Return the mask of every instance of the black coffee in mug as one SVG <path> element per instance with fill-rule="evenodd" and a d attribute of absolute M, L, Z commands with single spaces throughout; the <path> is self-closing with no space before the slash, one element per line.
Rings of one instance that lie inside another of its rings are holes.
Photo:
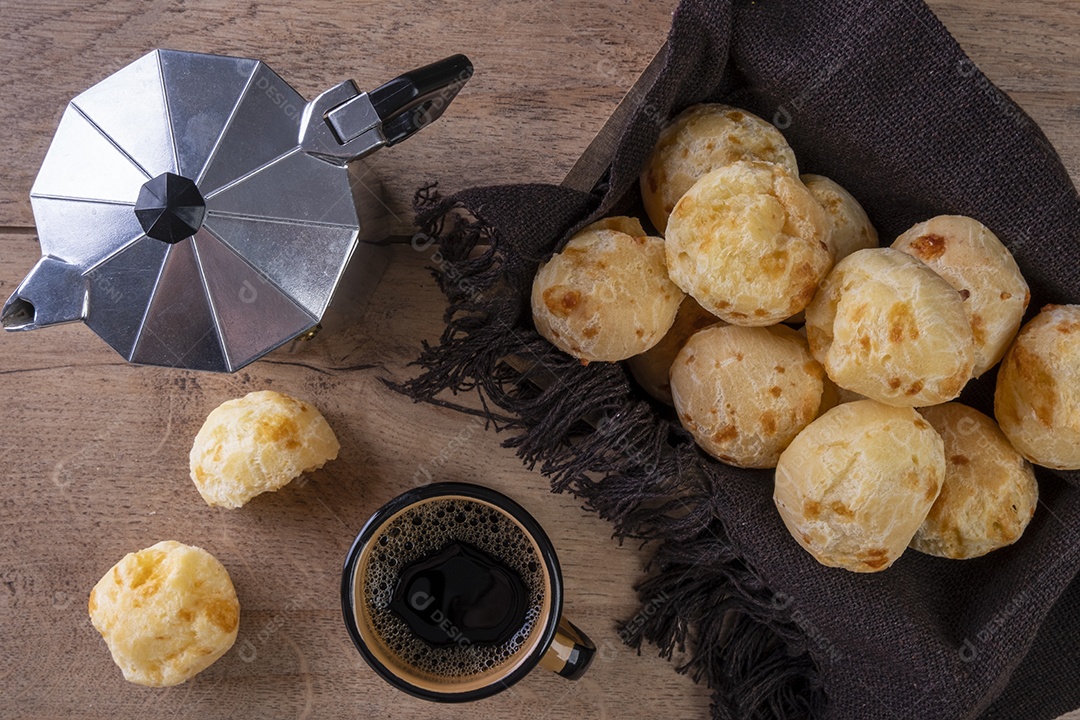
<path fill-rule="evenodd" d="M 400 496 L 377 513 L 362 530 L 348 557 L 343 580 L 343 604 L 350 633 L 365 658 L 383 677 L 409 693 L 438 701 L 457 701 L 483 698 L 509 686 L 539 663 L 571 678 L 581 675 L 592 656 L 592 645 L 568 622 L 560 619 L 562 581 L 554 551 L 539 525 L 520 506 L 499 493 L 474 485 L 447 483 L 423 487 Z"/>

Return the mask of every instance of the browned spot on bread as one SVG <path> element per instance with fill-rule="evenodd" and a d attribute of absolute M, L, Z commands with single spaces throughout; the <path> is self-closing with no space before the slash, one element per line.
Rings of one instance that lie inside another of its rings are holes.
<path fill-rule="evenodd" d="M 231 632 L 237 627 L 238 621 L 238 611 L 236 604 L 223 599 L 217 599 L 207 603 L 205 607 L 206 615 L 209 622 L 219 628 L 224 632 Z"/>
<path fill-rule="evenodd" d="M 958 291 L 963 300 L 969 299 L 971 294 L 968 289 L 965 288 Z"/>
<path fill-rule="evenodd" d="M 254 432 L 256 440 L 262 442 L 283 443 L 286 448 L 295 448 L 301 446 L 298 438 L 300 431 L 299 425 L 292 418 L 284 416 L 272 416 L 258 419 Z"/>
<path fill-rule="evenodd" d="M 639 237 L 635 237 L 633 238 L 636 244 L 642 245 L 646 244 L 647 238 L 646 236 L 643 236 Z"/>
<path fill-rule="evenodd" d="M 1063 321 L 1058 324 L 1056 329 L 1063 334 L 1070 334 L 1074 332 L 1078 329 L 1080 329 L 1080 322 L 1070 321 Z"/>
<path fill-rule="evenodd" d="M 782 393 L 782 389 L 778 386 L 772 386 L 769 390 L 770 394 L 775 398 L 781 397 Z"/>
<path fill-rule="evenodd" d="M 763 317 L 766 315 L 766 311 L 760 308 L 754 310 L 754 315 L 757 317 Z"/>
<path fill-rule="evenodd" d="M 786 371 L 785 367 L 781 365 L 778 365 L 774 368 L 777 373 L 782 374 Z"/>
<path fill-rule="evenodd" d="M 640 328 L 638 328 L 635 333 L 638 338 L 642 338 L 644 335 L 644 330 Z"/>
<path fill-rule="evenodd" d="M 884 567 L 888 561 L 887 557 L 863 557 L 865 558 L 860 558 L 865 566 L 875 570 Z"/>
<path fill-rule="evenodd" d="M 821 505 L 817 501 L 811 500 L 806 500 L 803 505 L 803 514 L 806 519 L 817 519 L 821 513 Z M 808 542 L 810 540 L 804 536 L 804 541 Z"/>
<path fill-rule="evenodd" d="M 741 122 L 746 118 L 745 114 L 737 110 L 733 110 L 726 113 L 726 117 L 734 122 Z"/>
<path fill-rule="evenodd" d="M 971 315 L 971 323 L 974 339 L 977 345 L 984 345 L 986 342 L 986 332 L 984 319 L 977 312 Z"/>
<path fill-rule="evenodd" d="M 1046 427 L 1052 427 L 1057 401 L 1055 393 L 1056 382 L 1052 373 L 1043 359 L 1020 344 L 1015 344 L 1012 349 L 1010 358 L 1017 373 L 1025 382 L 1030 395 L 1027 399 L 1035 413 L 1037 419 Z"/>
<path fill-rule="evenodd" d="M 777 431 L 777 423 L 775 414 L 771 411 L 767 411 L 760 414 L 759 421 L 763 429 L 763 433 L 767 436 L 775 435 Z"/>
<path fill-rule="evenodd" d="M 574 262 L 579 263 L 583 262 L 583 258 L 587 253 L 586 249 L 579 247 L 567 247 L 560 254 L 562 257 L 567 258 Z"/>
<path fill-rule="evenodd" d="M 582 299 L 581 293 L 576 290 L 568 290 L 560 286 L 555 286 L 544 291 L 543 298 L 545 305 L 552 314 L 558 317 L 564 318 L 570 315 L 574 308 L 580 305 Z"/>
<path fill-rule="evenodd" d="M 734 425 L 727 424 L 715 432 L 712 437 L 713 441 L 720 443 L 725 443 L 735 439 L 738 435 L 738 431 Z"/>
<path fill-rule="evenodd" d="M 784 274 L 787 267 L 789 255 L 787 251 L 783 250 L 777 250 L 765 256 L 762 260 L 761 267 L 766 276 L 773 278 L 777 278 Z"/>
<path fill-rule="evenodd" d="M 1000 299 L 1003 301 L 1007 301 L 1007 300 L 1011 299 L 1012 295 L 1011 293 L 1003 291 L 1000 295 Z"/>
<path fill-rule="evenodd" d="M 811 267 L 805 264 L 800 267 L 801 271 L 795 274 L 795 278 L 802 277 L 806 277 L 806 279 L 796 296 L 796 302 L 799 307 L 806 307 L 817 293 L 820 278 L 814 275 Z"/>
<path fill-rule="evenodd" d="M 910 246 L 915 255 L 924 261 L 938 258 L 946 251 L 946 239 L 939 235 L 931 234 L 918 237 Z"/>
<path fill-rule="evenodd" d="M 888 387 L 893 390 L 898 389 L 901 385 L 903 381 L 899 378 L 895 377 L 888 380 Z"/>
<path fill-rule="evenodd" d="M 914 396 L 923 390 L 924 384 L 921 380 L 917 380 L 909 386 L 905 393 L 909 396 Z"/>
<path fill-rule="evenodd" d="M 865 351 L 869 352 L 871 348 L 872 343 L 870 337 L 866 334 L 861 334 L 859 337 L 859 344 L 861 348 Z"/>
<path fill-rule="evenodd" d="M 685 360 L 685 364 L 688 365 L 692 364 L 697 361 L 696 360 L 696 355 L 691 355 Z"/>
<path fill-rule="evenodd" d="M 939 494 L 941 487 L 940 483 L 936 482 L 933 478 L 930 478 L 926 490 L 925 495 L 926 501 L 933 501 Z"/>
<path fill-rule="evenodd" d="M 596 326 L 592 326 L 582 329 L 582 335 L 586 338 L 590 339 L 594 337 L 598 334 L 599 330 Z"/>
<path fill-rule="evenodd" d="M 835 501 L 830 505 L 830 509 L 836 514 L 842 517 L 849 518 L 853 518 L 855 514 L 853 510 L 848 507 L 843 503 L 839 501 Z"/>
<path fill-rule="evenodd" d="M 918 418 L 913 421 L 915 426 L 919 429 L 922 430 L 928 429 L 930 426 L 926 421 L 920 418 Z"/>
<path fill-rule="evenodd" d="M 960 466 L 964 466 L 969 464 L 969 459 L 966 455 L 958 454 L 950 457 L 949 460 L 952 464 Z"/>
<path fill-rule="evenodd" d="M 721 309 L 726 309 L 730 307 L 730 303 L 727 301 L 722 300 L 717 302 L 717 307 Z"/>
<path fill-rule="evenodd" d="M 940 395 L 952 398 L 957 396 L 967 381 L 967 376 L 956 376 L 940 382 L 937 387 Z"/>
<path fill-rule="evenodd" d="M 742 353 L 736 353 L 735 358 L 737 361 L 741 361 L 745 358 L 744 357 Z"/>
<path fill-rule="evenodd" d="M 906 303 L 896 302 L 889 310 L 886 317 L 889 328 L 889 340 L 894 343 L 901 343 L 907 338 L 914 340 L 918 338 L 920 334 L 915 317 L 910 307 Z"/>

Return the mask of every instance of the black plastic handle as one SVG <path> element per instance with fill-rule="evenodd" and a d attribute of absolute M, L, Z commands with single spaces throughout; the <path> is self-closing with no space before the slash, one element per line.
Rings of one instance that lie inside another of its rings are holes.
<path fill-rule="evenodd" d="M 465 55 L 457 54 L 403 74 L 368 93 L 371 102 L 382 122 L 387 145 L 393 145 L 405 139 L 440 117 L 473 73 L 473 66 Z"/>

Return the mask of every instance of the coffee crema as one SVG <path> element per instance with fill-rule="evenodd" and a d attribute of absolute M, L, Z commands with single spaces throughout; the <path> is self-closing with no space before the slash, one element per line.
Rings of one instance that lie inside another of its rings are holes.
<path fill-rule="evenodd" d="M 363 550 L 353 582 L 354 612 L 358 628 L 371 650 L 387 669 L 415 686 L 439 692 L 465 692 L 491 684 L 512 671 L 531 654 L 549 619 L 550 578 L 536 542 L 515 519 L 496 506 L 473 498 L 446 495 L 410 505 L 387 520 L 370 539 Z"/>

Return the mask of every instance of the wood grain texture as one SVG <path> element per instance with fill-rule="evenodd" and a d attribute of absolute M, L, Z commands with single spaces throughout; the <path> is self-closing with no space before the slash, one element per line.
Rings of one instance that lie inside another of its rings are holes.
<path fill-rule="evenodd" d="M 213 717 L 545 718 L 706 718 L 707 694 L 650 652 L 640 657 L 619 644 L 613 620 L 634 613 L 632 583 L 641 577 L 644 554 L 609 540 L 610 529 L 567 497 L 550 495 L 544 477 L 525 471 L 496 434 L 460 414 L 412 403 L 384 388 L 379 378 L 405 378 L 421 341 L 439 336 L 443 301 L 424 270 L 430 255 L 398 247 L 379 290 L 358 324 L 323 335 L 294 353 L 279 351 L 232 377 L 128 366 L 81 324 L 26 334 L 0 334 L 0 395 L 4 426 L 0 455 L 0 716 L 36 718 Z M 584 4 L 538 0 L 388 3 L 319 1 L 282 4 L 221 0 L 217 2 L 0 0 L 0 226 L 21 231 L 0 233 L 0 295 L 5 299 L 39 255 L 27 194 L 64 105 L 72 96 L 155 46 L 260 57 L 308 97 L 350 75 L 369 88 L 408 68 L 459 50 L 473 58 L 478 74 L 443 118 L 417 138 L 374 157 L 399 233 L 410 233 L 408 204 L 414 187 L 435 178 L 447 189 L 524 180 L 558 183 L 610 114 L 667 33 L 673 0 L 645 3 L 614 0 Z M 338 601 L 339 568 L 353 536 L 373 509 L 429 475 L 438 479 L 478 481 L 511 494 L 537 516 L 559 548 L 567 585 L 567 612 L 602 648 L 597 664 L 577 685 L 537 671 L 509 692 L 474 705 L 436 708 L 390 689 L 367 669 L 344 633 Z M 243 606 L 237 648 L 194 680 L 177 688 L 154 691 L 125 683 L 86 616 L 86 598 L 95 581 L 125 553 L 170 538 L 205 546 L 230 569 Z M 311 400 L 323 410 L 342 442 L 341 456 L 320 472 L 234 512 L 204 506 L 187 476 L 187 451 L 207 412 L 224 400 L 260 388 L 279 389 Z M 1080 176 L 1080 142 L 1072 130 L 1080 119 L 1080 16 L 1073 1 L 933 0 L 930 4 L 981 68 L 1018 101 L 1046 131 L 1075 178 Z"/>

